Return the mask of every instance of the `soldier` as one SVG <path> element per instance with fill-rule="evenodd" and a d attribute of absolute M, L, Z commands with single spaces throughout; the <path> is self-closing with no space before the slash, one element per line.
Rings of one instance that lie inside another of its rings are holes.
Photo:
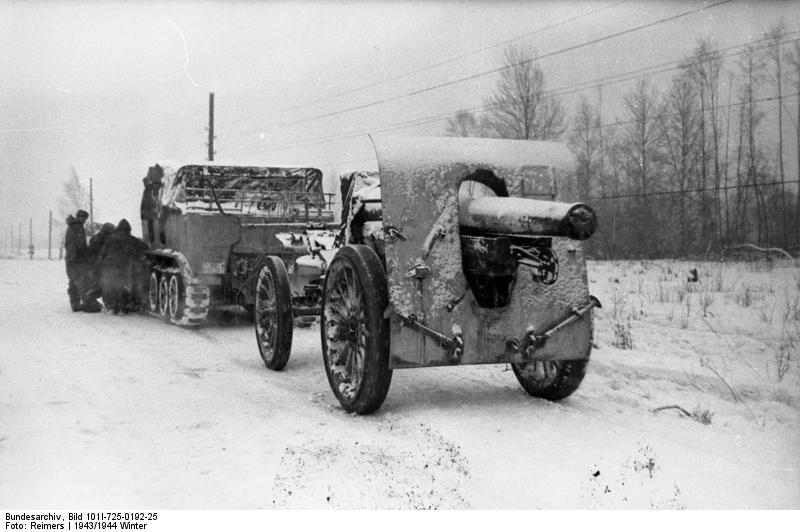
<path fill-rule="evenodd" d="M 138 278 L 141 273 L 141 268 L 138 262 L 142 261 L 147 245 L 141 240 L 131 235 L 131 227 L 127 219 L 121 219 L 114 232 L 106 240 L 101 252 L 101 280 L 103 299 L 106 308 L 112 310 L 113 314 L 125 313 L 136 307 L 137 301 L 141 300 L 140 292 L 142 283 Z"/>
<path fill-rule="evenodd" d="M 111 223 L 105 223 L 98 232 L 89 239 L 86 264 L 87 291 L 84 300 L 84 311 L 89 312 L 98 312 L 102 309 L 96 299 L 102 295 L 101 276 L 101 252 L 106 239 L 115 231 L 115 226 Z"/>
<path fill-rule="evenodd" d="M 129 310 L 133 312 L 142 312 L 146 309 L 144 303 L 147 299 L 147 293 L 149 281 L 149 266 L 144 252 L 150 248 L 142 239 L 132 236 L 133 251 L 131 265 L 131 296 L 129 302 Z"/>
<path fill-rule="evenodd" d="M 72 311 L 75 312 L 83 310 L 83 303 L 80 295 L 85 294 L 86 286 L 86 271 L 87 245 L 84 224 L 88 217 L 88 213 L 83 210 L 78 210 L 75 216 L 69 215 L 66 221 L 68 226 L 65 236 L 65 257 L 66 271 L 68 278 L 68 294 Z"/>
<path fill-rule="evenodd" d="M 160 206 L 160 195 L 163 184 L 162 180 L 164 175 L 163 168 L 157 164 L 148 169 L 147 176 L 143 179 L 144 187 L 140 208 L 140 216 L 142 221 L 143 233 L 143 237 L 148 244 L 158 246 L 160 241 L 160 226 L 159 222 Z"/>

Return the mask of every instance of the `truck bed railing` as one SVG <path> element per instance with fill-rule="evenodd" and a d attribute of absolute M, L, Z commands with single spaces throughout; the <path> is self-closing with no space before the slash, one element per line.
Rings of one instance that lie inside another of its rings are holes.
<path fill-rule="evenodd" d="M 334 194 L 300 191 L 259 191 L 232 189 L 214 189 L 216 199 L 225 213 L 250 215 L 272 220 L 333 222 L 332 206 Z M 186 187 L 183 197 L 175 201 L 188 212 L 214 212 L 218 210 L 214 195 L 209 188 L 196 188 Z"/>

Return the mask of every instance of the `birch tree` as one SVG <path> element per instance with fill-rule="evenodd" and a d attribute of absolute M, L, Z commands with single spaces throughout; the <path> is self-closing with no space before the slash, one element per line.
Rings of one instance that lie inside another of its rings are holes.
<path fill-rule="evenodd" d="M 565 114 L 561 102 L 553 96 L 546 93 L 546 85 L 544 73 L 534 55 L 530 52 L 520 47 L 511 46 L 505 49 L 505 66 L 500 75 L 500 80 L 494 93 L 485 102 L 486 112 L 481 122 L 487 133 L 500 138 L 541 140 L 554 140 L 560 138 L 565 129 Z"/>

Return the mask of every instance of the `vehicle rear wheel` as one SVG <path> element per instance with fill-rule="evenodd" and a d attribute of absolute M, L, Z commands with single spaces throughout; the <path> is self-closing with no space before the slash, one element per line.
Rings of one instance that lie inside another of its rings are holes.
<path fill-rule="evenodd" d="M 168 282 L 168 314 L 171 319 L 178 321 L 183 317 L 185 302 L 185 290 L 182 278 L 180 275 L 171 275 Z"/>
<path fill-rule="evenodd" d="M 260 354 L 267 368 L 277 371 L 283 369 L 287 363 L 290 355 L 293 331 L 293 318 L 291 298 L 291 291 L 287 272 L 283 262 L 279 257 L 268 256 L 259 271 L 256 283 L 256 290 L 254 314 L 255 332 Z"/>
<path fill-rule="evenodd" d="M 576 360 L 542 360 L 521 364 L 511 364 L 513 372 L 524 390 L 532 396 L 554 401 L 564 399 L 578 389 L 585 375 L 589 358 Z"/>
<path fill-rule="evenodd" d="M 157 272 L 153 271 L 150 275 L 149 281 L 148 292 L 148 310 L 152 312 L 158 312 L 159 306 L 159 298 L 158 294 L 159 286 L 159 280 Z"/>
<path fill-rule="evenodd" d="M 158 311 L 160 315 L 166 319 L 168 319 L 168 274 L 164 273 L 160 277 L 158 288 Z"/>
<path fill-rule="evenodd" d="M 324 285 L 320 327 L 323 359 L 328 380 L 333 392 L 346 411 L 361 414 L 368 414 L 377 410 L 385 400 L 391 381 L 392 371 L 389 367 L 389 320 L 383 316 L 388 303 L 387 279 L 382 263 L 374 251 L 364 245 L 349 245 L 339 250 L 328 269 Z"/>

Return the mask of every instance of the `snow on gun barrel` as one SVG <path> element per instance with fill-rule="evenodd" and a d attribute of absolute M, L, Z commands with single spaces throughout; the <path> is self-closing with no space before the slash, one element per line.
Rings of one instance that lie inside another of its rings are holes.
<path fill-rule="evenodd" d="M 594 232 L 597 226 L 597 218 L 595 212 L 583 203 L 565 203 L 524 198 L 496 197 L 466 198 L 459 203 L 459 221 L 462 229 L 486 233 L 518 234 L 567 237 L 579 240 L 588 239 Z"/>

